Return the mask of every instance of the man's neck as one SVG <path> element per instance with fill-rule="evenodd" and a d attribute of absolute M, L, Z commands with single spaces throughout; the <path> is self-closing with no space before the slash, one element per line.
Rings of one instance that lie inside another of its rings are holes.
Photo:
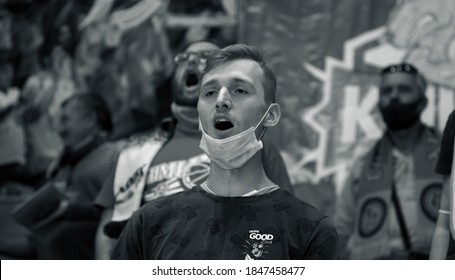
<path fill-rule="evenodd" d="M 176 130 L 182 132 L 186 134 L 200 134 L 197 107 L 185 106 L 179 105 L 175 103 L 171 103 L 171 110 L 173 115 L 177 121 Z"/>
<path fill-rule="evenodd" d="M 210 168 L 210 173 L 207 179 L 206 184 L 216 195 L 228 197 L 236 197 L 241 196 L 252 191 L 275 185 L 265 174 L 262 163 L 262 153 L 260 151 L 252 157 L 245 165 L 240 168 L 234 169 L 223 169 L 217 165 L 212 160 Z"/>
<path fill-rule="evenodd" d="M 407 129 L 399 130 L 388 130 L 387 134 L 388 133 L 392 142 L 393 146 L 401 152 L 406 155 L 411 155 L 417 142 L 421 131 L 422 125 L 420 121 L 419 121 Z"/>

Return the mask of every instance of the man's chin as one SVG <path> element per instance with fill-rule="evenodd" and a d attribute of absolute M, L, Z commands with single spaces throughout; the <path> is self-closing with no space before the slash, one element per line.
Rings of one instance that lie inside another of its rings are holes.
<path fill-rule="evenodd" d="M 196 107 L 198 102 L 199 94 L 198 89 L 190 91 L 186 90 L 187 89 L 182 89 L 181 92 L 181 94 L 177 96 L 175 96 L 174 101 L 176 104 L 184 106 L 189 106 Z"/>
<path fill-rule="evenodd" d="M 176 98 L 174 101 L 177 105 L 181 106 L 192 107 L 197 107 L 198 99 L 196 98 L 195 100 L 193 99 L 180 98 Z"/>
<path fill-rule="evenodd" d="M 184 96 L 188 98 L 198 98 L 199 94 L 199 90 L 200 88 L 199 84 L 195 85 L 189 86 L 184 85 L 182 88 L 183 97 Z"/>

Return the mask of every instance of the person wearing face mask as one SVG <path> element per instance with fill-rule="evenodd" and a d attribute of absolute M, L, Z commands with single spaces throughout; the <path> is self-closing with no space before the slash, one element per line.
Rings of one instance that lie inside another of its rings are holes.
<path fill-rule="evenodd" d="M 428 259 L 432 237 L 438 212 L 442 181 L 433 171 L 439 150 L 440 138 L 436 131 L 420 122 L 421 114 L 427 104 L 427 99 L 425 95 L 426 83 L 424 78 L 412 64 L 403 63 L 386 67 L 381 71 L 379 106 L 386 128 L 383 136 L 367 154 L 354 164 L 351 173 L 337 202 L 334 221 L 340 237 L 341 257 L 352 259 Z"/>
<path fill-rule="evenodd" d="M 208 58 L 201 85 L 197 109 L 199 114 L 201 132 L 200 147 L 211 160 L 208 177 L 199 185 L 190 190 L 154 200 L 145 205 L 133 215 L 120 236 L 112 255 L 113 259 L 333 259 L 337 256 L 337 233 L 330 219 L 315 208 L 291 195 L 264 172 L 262 137 L 267 128 L 277 125 L 281 115 L 280 106 L 275 102 L 276 78 L 271 69 L 264 61 L 262 52 L 256 47 L 238 44 L 226 47 Z"/>
<path fill-rule="evenodd" d="M 110 178 L 109 187 L 103 189 L 95 202 L 99 207 L 103 208 L 102 221 L 99 226 L 97 244 L 97 258 L 104 259 L 109 257 L 116 240 L 124 226 L 134 211 L 147 202 L 186 190 L 202 183 L 209 174 L 210 159 L 199 147 L 201 136 L 198 118 L 197 106 L 199 95 L 199 90 L 206 59 L 209 55 L 220 49 L 213 42 L 201 41 L 190 44 L 184 51 L 175 57 L 176 67 L 172 77 L 171 91 L 173 101 L 171 105 L 172 118 L 165 119 L 157 129 L 133 136 L 128 147 L 122 151 L 115 173 Z M 264 150 L 264 162 L 266 173 L 288 191 L 293 194 L 292 186 L 282 159 L 276 147 L 266 142 Z"/>

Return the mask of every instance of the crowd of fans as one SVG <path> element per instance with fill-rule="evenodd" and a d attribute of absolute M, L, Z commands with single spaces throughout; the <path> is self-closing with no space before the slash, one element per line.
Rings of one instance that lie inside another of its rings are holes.
<path fill-rule="evenodd" d="M 0 1 L 0 182 L 0 206 L 11 197 L 20 202 L 14 209 L 0 209 L 28 228 L 10 236 L 0 236 L 0 256 L 7 258 L 68 259 L 143 258 L 230 258 L 263 259 L 266 253 L 277 258 L 418 259 L 445 258 L 453 253 L 453 242 L 449 230 L 450 205 L 448 176 L 452 173 L 453 136 L 453 112 L 444 133 L 442 150 L 439 133 L 421 122 L 420 117 L 427 104 L 425 79 L 412 64 L 403 63 L 387 66 L 380 74 L 379 108 L 387 129 L 374 148 L 356 163 L 337 202 L 334 218 L 329 217 L 296 198 L 283 161 L 276 147 L 263 136 L 267 128 L 277 125 L 282 113 L 276 99 L 276 78 L 258 48 L 239 44 L 224 47 L 235 41 L 232 30 L 197 25 L 175 28 L 166 25 L 166 16 L 172 13 L 203 15 L 224 13 L 223 1 L 135 0 L 124 1 L 108 0 L 63 1 L 55 0 L 22 0 L 18 1 Z M 229 243 L 217 236 L 221 229 L 232 234 Z M 238 117 L 245 123 L 231 119 L 229 113 L 235 103 Z M 269 248 L 275 235 L 281 247 Z M 216 252 L 211 249 L 221 242 L 225 251 Z M 249 228 L 268 223 L 273 225 L 259 229 L 268 233 Z M 186 235 L 175 234 L 178 227 L 186 228 Z M 215 108 L 218 119 L 212 120 L 209 111 Z M 251 231 L 240 237 L 234 230 Z M 235 127 L 236 135 L 223 132 Z M 190 237 L 195 237 L 196 243 L 190 245 Z M 198 216 L 197 207 L 205 210 Z"/>
<path fill-rule="evenodd" d="M 0 40 L 1 63 L 0 70 L 0 129 L 1 133 L 0 182 L 13 181 L 35 185 L 39 185 L 47 167 L 63 148 L 63 144 L 56 131 L 59 108 L 63 100 L 76 93 L 89 93 L 98 95 L 104 99 L 113 115 L 113 138 L 122 138 L 144 129 L 152 127 L 162 118 L 169 115 L 171 98 L 167 79 L 172 75 L 174 55 L 191 40 L 199 40 L 209 37 L 232 41 L 216 28 L 165 28 L 165 13 L 199 14 L 204 13 L 223 13 L 222 1 L 95 1 L 21 0 L 17 1 L 0 1 L 0 25 L 2 29 Z"/>
<path fill-rule="evenodd" d="M 166 16 L 171 13 L 187 15 L 213 15 L 226 13 L 222 1 L 183 1 L 177 0 L 167 1 L 131 0 L 125 1 L 73 0 L 67 1 L 51 0 L 0 1 L 0 113 L 0 196 L 5 200 L 26 197 L 43 186 L 52 176 L 49 170 L 62 163 L 62 155 L 68 155 L 69 148 L 65 140 L 66 135 L 72 132 L 64 132 L 62 106 L 71 96 L 92 95 L 102 100 L 110 114 L 111 129 L 102 140 L 120 142 L 135 133 L 153 128 L 164 118 L 171 115 L 171 81 L 175 64 L 174 56 L 187 46 L 189 42 L 205 39 L 212 39 L 222 42 L 234 41 L 233 33 L 219 28 L 206 28 L 202 26 L 170 27 L 166 26 Z M 101 108 L 95 106 L 90 114 L 98 114 Z M 28 254 L 30 250 L 16 250 L 21 255 Z M 9 245 L 15 242 L 0 241 Z M 82 127 L 84 123 L 73 123 Z M 6 206 L 6 212 L 12 210 Z"/>

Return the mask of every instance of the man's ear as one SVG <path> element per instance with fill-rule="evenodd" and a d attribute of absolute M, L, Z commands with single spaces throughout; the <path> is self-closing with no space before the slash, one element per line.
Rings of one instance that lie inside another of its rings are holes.
<path fill-rule="evenodd" d="M 277 103 L 273 103 L 270 108 L 264 120 L 263 125 L 265 127 L 272 127 L 278 124 L 279 121 L 281 117 L 281 112 L 280 105 Z"/>

